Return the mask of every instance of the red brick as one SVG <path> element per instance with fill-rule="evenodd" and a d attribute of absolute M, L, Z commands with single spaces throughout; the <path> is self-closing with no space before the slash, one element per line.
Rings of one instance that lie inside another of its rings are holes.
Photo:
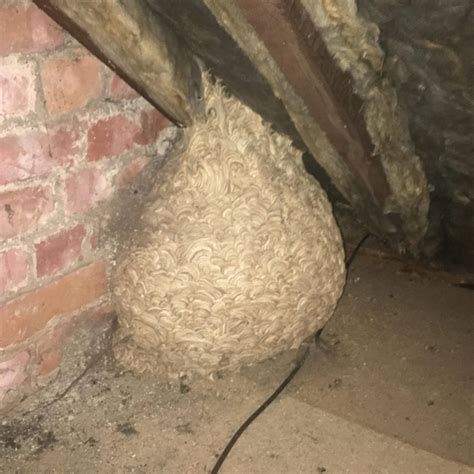
<path fill-rule="evenodd" d="M 19 386 L 27 377 L 26 371 L 30 357 L 26 351 L 23 351 L 16 354 L 11 358 L 0 363 L 0 402 L 9 390 L 13 390 Z"/>
<path fill-rule="evenodd" d="M 108 198 L 111 192 L 111 188 L 107 181 L 103 171 L 97 168 L 87 168 L 71 176 L 66 179 L 66 212 L 70 214 L 84 212 L 90 209 L 100 202 Z"/>
<path fill-rule="evenodd" d="M 57 349 L 52 349 L 41 353 L 39 361 L 38 374 L 42 376 L 48 375 L 58 369 L 61 361 L 62 355 L 61 351 Z"/>
<path fill-rule="evenodd" d="M 0 116 L 3 115 L 9 116 L 26 114 L 34 110 L 35 106 L 36 96 L 34 85 L 34 74 L 31 65 L 20 63 L 16 60 L 3 61 L 0 65 Z"/>
<path fill-rule="evenodd" d="M 103 261 L 97 261 L 72 273 L 53 283 L 16 299 L 0 308 L 0 347 L 5 347 L 26 340 L 38 331 L 44 328 L 49 321 L 56 316 L 69 314 L 97 300 L 105 294 L 107 290 L 105 266 Z"/>
<path fill-rule="evenodd" d="M 42 64 L 41 71 L 41 79 L 47 107 L 50 114 L 59 114 L 78 109 L 89 103 L 89 101 L 99 96 L 101 92 L 101 65 L 99 61 L 91 55 L 87 54 L 76 53 L 75 57 L 63 56 L 49 58 Z"/>
<path fill-rule="evenodd" d="M 131 87 L 123 80 L 116 74 L 114 73 L 111 80 L 110 89 L 110 96 L 115 99 L 134 99 L 140 97 L 139 93 Z"/>
<path fill-rule="evenodd" d="M 106 302 L 90 308 L 82 312 L 77 313 L 72 317 L 60 318 L 54 326 L 47 331 L 43 332 L 37 344 L 37 351 L 40 353 L 48 351 L 61 351 L 65 344 L 65 341 L 72 336 L 79 330 L 84 327 L 92 330 L 96 324 L 100 325 L 105 321 L 111 318 L 113 314 L 113 309 L 110 302 Z"/>
<path fill-rule="evenodd" d="M 155 109 L 149 109 L 151 110 L 141 112 L 141 134 L 137 137 L 136 142 L 142 145 L 147 145 L 153 143 L 158 137 L 159 132 L 170 125 L 170 121 L 157 110 Z"/>
<path fill-rule="evenodd" d="M 76 318 L 74 317 L 60 319 L 53 327 L 41 333 L 36 344 L 36 350 L 38 365 L 38 375 L 44 376 L 49 374 L 59 367 L 61 361 L 64 344 L 66 338 L 65 335 L 67 326 Z"/>
<path fill-rule="evenodd" d="M 20 249 L 10 249 L 0 253 L 0 295 L 17 287 L 26 280 L 28 273 L 28 262 L 27 253 Z"/>
<path fill-rule="evenodd" d="M 123 168 L 117 175 L 115 179 L 115 183 L 121 188 L 129 186 L 133 184 L 137 180 L 138 176 L 146 165 L 148 164 L 149 160 L 147 157 L 140 157 L 135 159 L 130 163 Z"/>
<path fill-rule="evenodd" d="M 34 187 L 21 190 L 8 192 L 0 193 L 0 238 L 9 238 L 25 232 L 45 222 L 54 208 L 50 189 L 46 187 Z"/>
<path fill-rule="evenodd" d="M 54 274 L 68 267 L 82 257 L 82 245 L 86 232 L 84 225 L 80 224 L 71 229 L 65 230 L 51 236 L 39 243 L 35 245 L 36 253 L 36 266 L 37 276 L 41 277 Z"/>
<path fill-rule="evenodd" d="M 109 118 L 100 120 L 91 126 L 88 132 L 88 159 L 92 161 L 98 160 L 107 157 L 118 155 L 132 148 L 135 144 L 137 139 L 141 133 L 140 127 L 136 124 L 124 116 L 120 115 Z"/>
<path fill-rule="evenodd" d="M 0 8 L 0 30 L 2 35 L 2 39 L 0 43 L 0 55 L 6 55 L 19 52 L 26 53 L 36 52 L 57 47 L 63 42 L 64 34 L 54 22 L 45 14 L 35 6 L 31 6 L 26 8 L 12 6 L 8 7 Z"/>
<path fill-rule="evenodd" d="M 113 311 L 109 303 L 105 303 L 87 310 L 73 317 L 61 318 L 55 326 L 49 330 L 42 333 L 36 345 L 36 351 L 38 355 L 39 367 L 39 376 L 49 375 L 55 371 L 60 365 L 64 348 L 67 347 L 69 338 L 74 337 L 82 328 L 86 328 L 88 332 L 92 334 L 99 333 L 104 327 L 104 323 L 110 321 Z"/>
<path fill-rule="evenodd" d="M 36 130 L 24 132 L 20 135 L 13 135 L 0 137 L 0 185 L 18 181 L 37 176 L 42 176 L 51 172 L 54 168 L 68 166 L 72 161 L 72 157 L 78 150 L 77 145 L 78 133 L 71 127 L 61 127 L 49 133 L 42 133 Z"/>

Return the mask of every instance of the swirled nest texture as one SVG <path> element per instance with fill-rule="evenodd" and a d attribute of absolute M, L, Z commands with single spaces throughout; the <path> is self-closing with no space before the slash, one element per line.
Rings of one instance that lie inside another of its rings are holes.
<path fill-rule="evenodd" d="M 228 96 L 219 84 L 213 84 L 205 77 L 206 117 L 185 131 L 183 150 L 168 159 L 158 178 L 142 218 L 143 226 L 119 257 L 113 280 L 113 294 L 119 325 L 116 341 L 127 338 L 124 343 L 115 345 L 115 356 L 127 367 L 137 372 L 153 371 L 165 379 L 214 375 L 217 371 L 231 370 L 272 357 L 283 351 L 296 348 L 327 321 L 332 314 L 343 289 L 345 272 L 342 242 L 327 197 L 317 182 L 305 172 L 300 151 L 294 148 L 289 139 L 276 133 L 256 114 L 233 97 Z"/>

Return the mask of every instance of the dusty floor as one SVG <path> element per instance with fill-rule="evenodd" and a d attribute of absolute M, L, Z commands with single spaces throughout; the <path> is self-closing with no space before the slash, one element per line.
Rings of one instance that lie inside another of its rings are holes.
<path fill-rule="evenodd" d="M 243 435 L 222 468 L 222 473 L 469 473 L 474 465 L 473 376 L 473 331 L 474 291 L 451 286 L 443 280 L 410 272 L 401 264 L 361 256 L 353 264 L 345 293 L 336 313 L 323 334 L 321 346 L 313 348 L 303 368 L 289 387 Z M 68 395 L 45 410 L 39 410 L 17 422 L 5 421 L 0 425 L 0 473 L 204 473 L 209 471 L 217 456 L 238 426 L 275 388 L 291 369 L 293 353 L 274 360 L 245 370 L 241 374 L 193 387 L 171 387 L 122 372 L 108 357 L 93 368 Z"/>

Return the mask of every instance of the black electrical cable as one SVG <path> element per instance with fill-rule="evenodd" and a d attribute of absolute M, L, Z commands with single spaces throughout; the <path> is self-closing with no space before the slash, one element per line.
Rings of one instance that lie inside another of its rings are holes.
<path fill-rule="evenodd" d="M 349 268 L 362 245 L 363 245 L 370 235 L 371 234 L 366 234 L 359 242 L 354 249 L 352 253 L 348 259 L 346 261 L 346 269 L 350 269 Z"/>
<path fill-rule="evenodd" d="M 309 344 L 302 355 L 296 359 L 294 367 L 289 374 L 266 401 L 255 410 L 244 422 L 234 434 L 219 456 L 210 474 L 217 474 L 228 455 L 242 434 L 259 415 L 272 403 L 293 379 L 303 365 L 309 352 Z M 351 265 L 356 255 L 361 247 L 368 238 L 370 234 L 366 234 L 359 242 L 348 259 L 346 261 L 346 270 Z M 314 339 L 315 339 L 316 344 L 318 340 L 325 326 L 324 326 L 315 333 Z"/>
<path fill-rule="evenodd" d="M 309 345 L 302 357 L 296 362 L 295 366 L 290 373 L 267 400 L 253 413 L 247 419 L 234 434 L 220 455 L 214 467 L 211 472 L 211 474 L 216 474 L 219 472 L 220 468 L 231 450 L 241 435 L 254 420 L 271 404 L 291 381 L 297 373 L 303 364 L 309 350 Z"/>

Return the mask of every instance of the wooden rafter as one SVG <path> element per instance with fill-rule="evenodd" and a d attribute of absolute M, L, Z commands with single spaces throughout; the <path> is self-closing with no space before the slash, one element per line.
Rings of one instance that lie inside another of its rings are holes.
<path fill-rule="evenodd" d="M 114 0 L 88 1 L 66 0 L 34 0 L 36 4 L 66 29 L 90 50 L 111 67 L 153 104 L 161 110 L 172 120 L 181 125 L 190 125 L 195 117 L 201 113 L 201 70 L 187 48 L 182 45 L 174 33 L 162 23 L 158 17 L 149 14 L 144 3 L 139 0 L 118 1 Z"/>

